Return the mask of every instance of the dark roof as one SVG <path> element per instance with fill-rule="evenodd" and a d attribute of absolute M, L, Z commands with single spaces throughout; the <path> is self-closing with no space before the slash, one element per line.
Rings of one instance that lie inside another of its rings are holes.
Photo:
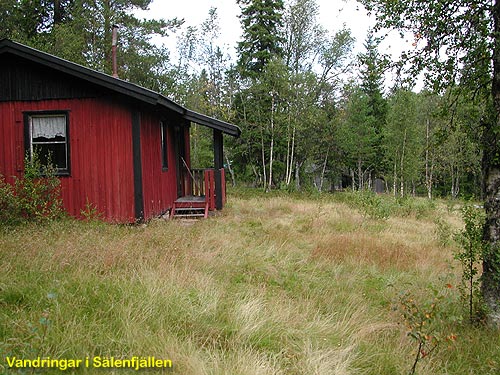
<path fill-rule="evenodd" d="M 163 95 L 153 91 L 131 83 L 91 69 L 35 49 L 12 41 L 8 39 L 0 39 L 0 55 L 9 53 L 68 74 L 96 85 L 159 108 L 171 110 L 179 114 L 187 120 L 210 128 L 219 130 L 229 135 L 237 137 L 241 134 L 241 130 L 235 125 L 201 114 L 190 110 L 180 105 Z"/>

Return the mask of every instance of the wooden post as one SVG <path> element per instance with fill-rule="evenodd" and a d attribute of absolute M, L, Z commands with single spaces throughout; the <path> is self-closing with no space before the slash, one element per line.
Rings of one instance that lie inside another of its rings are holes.
<path fill-rule="evenodd" d="M 142 221 L 144 218 L 144 205 L 142 173 L 142 162 L 141 139 L 141 112 L 134 110 L 132 112 L 132 144 L 133 160 L 134 182 L 134 195 L 135 217 L 136 221 Z"/>
<path fill-rule="evenodd" d="M 215 183 L 215 193 L 216 197 L 215 208 L 220 211 L 223 208 L 222 177 L 220 169 L 223 168 L 223 136 L 221 131 L 214 129 L 213 134 L 214 163 Z"/>

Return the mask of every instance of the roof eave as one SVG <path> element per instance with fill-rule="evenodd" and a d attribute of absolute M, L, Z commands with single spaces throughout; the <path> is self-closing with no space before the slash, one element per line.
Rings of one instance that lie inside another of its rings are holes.
<path fill-rule="evenodd" d="M 240 136 L 241 132 L 240 128 L 235 125 L 189 110 L 160 94 L 153 91 L 134 84 L 94 70 L 72 62 L 7 39 L 0 39 L 0 54 L 9 53 L 76 77 L 126 96 L 131 97 L 145 103 L 165 109 L 171 110 L 179 114 L 186 120 L 221 131 L 226 134 L 236 137 Z"/>
<path fill-rule="evenodd" d="M 204 115 L 191 110 L 186 110 L 186 111 L 183 117 L 188 120 L 204 126 L 210 127 L 210 128 L 222 131 L 224 133 L 230 135 L 234 137 L 239 137 L 241 134 L 241 130 L 238 126 Z"/>

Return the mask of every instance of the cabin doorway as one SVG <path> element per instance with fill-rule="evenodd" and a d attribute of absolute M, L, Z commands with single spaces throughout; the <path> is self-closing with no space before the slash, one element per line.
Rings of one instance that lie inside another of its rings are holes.
<path fill-rule="evenodd" d="M 186 150 L 185 133 L 183 128 L 179 126 L 174 126 L 174 133 L 175 131 L 174 137 L 175 141 L 174 141 L 176 160 L 176 169 L 177 191 L 177 198 L 182 197 L 186 195 L 186 177 L 188 173 L 188 169 L 186 158 Z"/>

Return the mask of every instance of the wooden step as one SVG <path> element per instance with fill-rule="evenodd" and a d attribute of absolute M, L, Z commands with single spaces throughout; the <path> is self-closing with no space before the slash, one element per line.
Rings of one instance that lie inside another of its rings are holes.
<path fill-rule="evenodd" d="M 186 207 L 186 205 L 181 205 L 181 207 L 177 207 L 176 203 L 174 206 L 172 209 L 172 218 L 206 218 L 208 215 L 208 208 L 206 204 L 204 207 Z"/>
<path fill-rule="evenodd" d="M 177 214 L 173 217 L 176 218 L 203 218 L 205 216 L 204 213 L 199 213 L 201 214 Z"/>

